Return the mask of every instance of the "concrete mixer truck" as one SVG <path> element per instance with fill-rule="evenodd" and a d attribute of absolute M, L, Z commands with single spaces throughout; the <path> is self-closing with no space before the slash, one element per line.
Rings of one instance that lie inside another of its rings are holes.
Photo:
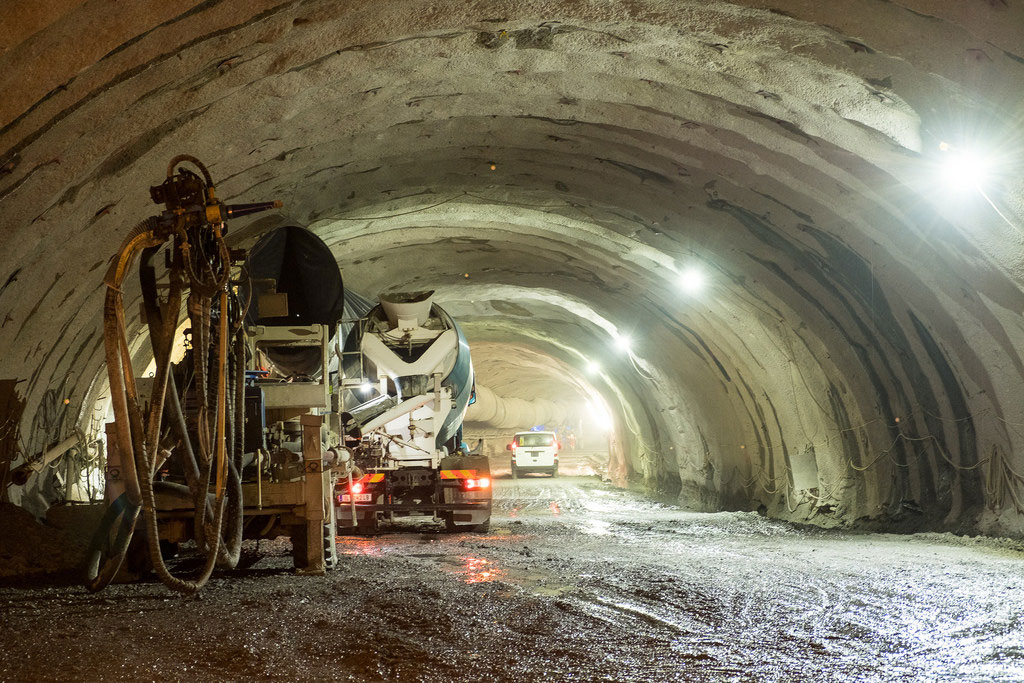
<path fill-rule="evenodd" d="M 447 530 L 486 531 L 491 510 L 491 481 L 488 458 L 466 454 L 462 441 L 462 422 L 467 406 L 473 401 L 474 379 L 468 344 L 456 321 L 432 301 L 432 291 L 381 295 L 380 303 L 346 330 L 341 358 L 340 417 L 347 450 L 353 464 L 353 477 L 340 481 L 336 489 L 336 515 L 340 530 L 375 531 L 382 520 L 413 516 L 429 516 L 444 523 Z"/>
<path fill-rule="evenodd" d="M 462 450 L 462 419 L 474 393 L 474 378 L 468 342 L 453 319 L 432 301 L 432 292 L 384 294 L 376 306 L 343 285 L 335 261 L 326 247 L 313 233 L 291 226 L 267 233 L 253 249 L 248 262 L 257 296 L 251 336 L 259 365 L 271 374 L 256 380 L 256 387 L 267 394 L 262 405 L 287 410 L 312 409 L 324 418 L 323 440 L 324 463 L 335 475 L 331 504 L 339 531 L 373 532 L 381 521 L 411 516 L 430 516 L 451 530 L 486 530 L 490 517 L 491 481 L 487 458 L 467 455 Z M 268 419 L 266 431 L 275 443 L 286 444 L 271 454 L 284 467 L 289 467 L 288 452 L 298 453 L 294 437 Z"/>

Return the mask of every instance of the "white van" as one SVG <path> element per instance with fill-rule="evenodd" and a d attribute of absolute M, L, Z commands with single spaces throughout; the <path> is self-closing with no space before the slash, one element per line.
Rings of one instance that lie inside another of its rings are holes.
<path fill-rule="evenodd" d="M 561 447 L 554 432 L 546 431 L 529 431 L 516 433 L 512 443 L 506 447 L 512 452 L 511 461 L 511 469 L 514 477 L 521 473 L 534 472 L 543 472 L 548 473 L 553 477 L 557 476 L 558 470 L 558 453 Z"/>

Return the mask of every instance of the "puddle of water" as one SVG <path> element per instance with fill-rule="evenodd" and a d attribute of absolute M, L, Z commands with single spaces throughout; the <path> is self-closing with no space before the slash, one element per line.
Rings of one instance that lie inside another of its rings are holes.
<path fill-rule="evenodd" d="M 582 528 L 582 532 L 594 535 L 606 535 L 610 534 L 610 523 L 599 519 L 592 519 L 584 522 Z"/>

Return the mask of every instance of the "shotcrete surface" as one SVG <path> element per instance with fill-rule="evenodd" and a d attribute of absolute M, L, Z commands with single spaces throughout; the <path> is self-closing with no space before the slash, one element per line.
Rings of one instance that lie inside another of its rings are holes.
<path fill-rule="evenodd" d="M 904 536 L 801 529 L 751 513 L 692 513 L 612 487 L 593 476 L 500 478 L 490 532 L 447 535 L 423 523 L 373 537 L 339 537 L 340 568 L 323 578 L 293 575 L 287 541 L 263 542 L 251 568 L 216 575 L 197 598 L 181 598 L 157 583 L 116 585 L 95 596 L 65 585 L 1 588 L 0 680 L 309 680 L 313 679 L 429 681 L 536 680 L 731 680 L 812 681 L 1022 680 L 1024 669 L 1024 546 L 1014 541 L 927 534 Z M 562 464 L 572 475 L 592 471 L 586 461 Z"/>

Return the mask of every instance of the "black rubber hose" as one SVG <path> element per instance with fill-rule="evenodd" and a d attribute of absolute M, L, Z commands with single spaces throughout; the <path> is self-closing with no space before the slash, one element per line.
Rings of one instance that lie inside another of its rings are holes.
<path fill-rule="evenodd" d="M 159 550 L 159 534 L 152 475 L 152 461 L 145 450 L 136 453 L 140 460 L 137 469 L 148 474 L 139 480 L 142 496 L 142 510 L 149 539 L 150 558 L 156 573 L 163 583 L 173 590 L 185 593 L 194 593 L 204 585 L 211 575 L 220 551 L 220 533 L 225 507 L 223 494 L 214 502 L 215 516 L 212 533 L 207 535 L 206 561 L 198 578 L 194 580 L 181 579 L 172 575 L 167 567 Z M 170 343 L 160 346 L 166 354 L 157 361 L 157 378 L 166 378 L 169 368 Z M 196 508 L 205 512 L 205 494 L 202 502 L 197 501 Z M 200 490 L 205 492 L 206 488 L 201 485 L 204 479 L 200 478 Z"/>
<path fill-rule="evenodd" d="M 154 569 L 163 583 L 171 589 L 188 594 L 198 591 L 207 581 L 212 573 L 219 550 L 219 534 L 215 534 L 213 538 L 213 547 L 208 549 L 204 566 L 197 580 L 186 580 L 175 577 L 168 570 L 159 553 L 159 547 L 157 541 L 157 557 L 153 557 L 151 553 Z M 158 522 L 155 507 L 155 498 L 152 478 L 146 477 L 141 480 L 143 499 L 143 514 L 147 532 L 152 539 L 158 539 Z M 223 496 L 214 503 L 216 511 L 214 527 L 218 529 L 222 523 L 225 508 Z"/>
<path fill-rule="evenodd" d="M 228 441 L 227 497 L 228 503 L 226 526 L 222 531 L 225 535 L 221 544 L 221 554 L 218 560 L 218 566 L 225 568 L 235 568 L 240 560 L 243 531 L 244 504 L 241 483 L 240 468 L 236 467 L 235 455 L 237 432 L 235 428 L 238 416 L 237 407 L 237 396 L 238 368 L 242 367 L 244 373 L 244 360 L 239 360 L 237 349 L 238 345 L 236 340 L 234 351 L 228 359 L 232 370 L 229 374 L 227 393 L 230 420 L 226 426 Z"/>
<path fill-rule="evenodd" d="M 245 416 L 245 338 L 240 329 L 235 336 L 235 356 L 236 360 L 235 375 L 235 435 L 234 462 L 237 469 L 241 472 L 243 465 L 243 460 L 245 449 L 245 434 L 244 430 Z"/>
<path fill-rule="evenodd" d="M 181 278 L 172 276 L 167 309 L 171 314 L 164 321 L 156 297 L 155 273 L 150 262 L 157 249 L 147 248 L 140 263 L 140 280 L 143 285 L 143 296 L 146 307 L 152 345 L 156 361 L 156 374 L 148 419 L 148 431 L 143 449 L 136 451 L 137 466 L 142 492 L 143 513 L 147 524 L 147 537 L 150 560 L 154 569 L 164 584 L 175 590 L 190 593 L 202 587 L 212 571 L 220 545 L 216 543 L 208 550 L 206 566 L 199 579 L 192 581 L 180 579 L 171 574 L 164 561 L 159 545 L 159 532 L 153 488 L 153 479 L 155 475 L 155 455 L 160 437 L 164 400 L 167 388 L 174 333 L 177 326 L 177 313 L 181 304 Z M 196 503 L 205 513 L 206 497 L 204 491 L 203 500 Z M 218 510 L 218 518 L 222 517 L 224 507 L 222 503 Z M 215 528 L 220 526 L 219 520 Z"/>
<path fill-rule="evenodd" d="M 206 520 L 213 518 L 213 511 L 207 496 L 208 488 L 201 485 L 200 472 L 180 401 L 173 372 L 168 374 L 167 401 L 171 430 L 179 445 L 173 452 L 173 457 L 181 468 L 188 486 L 193 496 L 195 541 L 200 550 L 206 550 L 205 532 Z M 156 290 L 155 273 L 140 272 L 144 301 L 151 301 L 147 305 L 147 319 L 155 313 L 159 317 L 159 308 L 156 304 Z M 176 286 L 180 289 L 183 285 L 182 262 L 179 237 L 176 241 L 170 274 L 172 287 Z M 168 340 L 173 344 L 173 336 Z"/>

